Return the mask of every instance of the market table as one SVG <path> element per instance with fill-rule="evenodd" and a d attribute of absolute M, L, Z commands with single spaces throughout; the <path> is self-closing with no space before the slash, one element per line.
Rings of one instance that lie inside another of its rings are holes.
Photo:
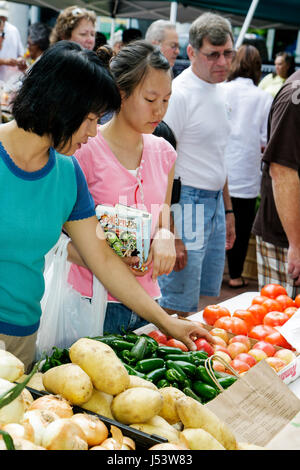
<path fill-rule="evenodd" d="M 242 309 L 246 308 L 250 306 L 253 298 L 257 295 L 259 295 L 259 292 L 246 292 L 231 298 L 219 303 L 221 305 L 229 309 L 230 313 L 237 309 Z M 300 376 L 294 381 L 287 385 L 292 392 L 300 399 Z M 189 319 L 193 320 L 202 321 L 203 317 L 202 315 L 203 311 L 201 311 L 189 316 Z M 300 355 L 298 358 L 298 364 L 300 368 Z"/>

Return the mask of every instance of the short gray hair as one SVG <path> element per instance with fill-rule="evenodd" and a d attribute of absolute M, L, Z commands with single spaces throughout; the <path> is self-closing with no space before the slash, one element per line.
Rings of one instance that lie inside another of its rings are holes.
<path fill-rule="evenodd" d="M 198 49 L 202 47 L 203 39 L 206 38 L 210 41 L 210 43 L 216 46 L 224 45 L 228 39 L 228 36 L 233 40 L 232 30 L 230 21 L 223 17 L 219 15 L 212 13 L 207 12 L 201 15 L 193 22 L 190 28 L 189 33 L 189 42 L 194 49 Z"/>
<path fill-rule="evenodd" d="M 152 23 L 146 31 L 145 40 L 152 43 L 155 42 L 161 42 L 164 40 L 165 36 L 165 30 L 167 29 L 171 29 L 176 31 L 176 25 L 169 21 L 165 20 L 157 20 Z"/>

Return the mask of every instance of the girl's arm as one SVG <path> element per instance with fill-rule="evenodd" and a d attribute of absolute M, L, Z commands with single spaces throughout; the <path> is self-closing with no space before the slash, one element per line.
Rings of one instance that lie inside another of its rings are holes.
<path fill-rule="evenodd" d="M 129 308 L 133 310 L 145 320 L 154 324 L 165 333 L 185 343 L 189 349 L 193 350 L 196 348 L 193 340 L 198 337 L 203 337 L 214 343 L 214 341 L 210 334 L 203 328 L 196 324 L 188 320 L 182 320 L 168 314 L 150 297 L 121 260 L 111 249 L 106 242 L 104 233 L 95 215 L 94 217 L 75 221 L 69 221 L 65 223 L 66 230 L 71 238 L 83 261 L 110 293 Z"/>
<path fill-rule="evenodd" d="M 173 269 L 176 261 L 175 238 L 174 234 L 170 229 L 170 206 L 174 176 L 175 166 L 174 164 L 168 176 L 168 183 L 165 201 L 160 213 L 158 222 L 151 246 L 149 256 L 145 266 L 149 266 L 153 262 L 152 278 L 155 282 L 158 276 L 165 274 L 169 274 Z"/>

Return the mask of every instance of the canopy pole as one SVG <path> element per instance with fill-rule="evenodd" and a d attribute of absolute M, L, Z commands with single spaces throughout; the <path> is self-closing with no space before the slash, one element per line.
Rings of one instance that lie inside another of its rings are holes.
<path fill-rule="evenodd" d="M 170 11 L 170 22 L 176 24 L 177 15 L 177 11 L 178 5 L 177 1 L 173 1 L 171 2 Z"/>
<path fill-rule="evenodd" d="M 243 25 L 235 45 L 235 48 L 238 49 L 241 45 L 244 39 L 246 33 L 248 29 L 254 15 L 257 6 L 259 2 L 259 0 L 252 0 L 252 1 L 251 5 L 249 9 Z"/>
<path fill-rule="evenodd" d="M 111 21 L 110 36 L 110 44 L 112 48 L 113 46 L 115 30 L 115 21 L 114 17 L 111 17 Z"/>

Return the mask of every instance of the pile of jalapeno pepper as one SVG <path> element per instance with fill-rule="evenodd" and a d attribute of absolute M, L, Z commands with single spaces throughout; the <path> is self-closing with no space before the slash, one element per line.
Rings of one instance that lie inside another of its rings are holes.
<path fill-rule="evenodd" d="M 136 375 L 153 383 L 159 388 L 172 386 L 182 390 L 185 394 L 194 398 L 202 403 L 206 403 L 217 396 L 220 390 L 208 373 L 205 367 L 205 361 L 208 357 L 207 353 L 203 351 L 193 351 L 185 352 L 178 348 L 159 345 L 156 340 L 144 334 L 140 335 L 131 332 L 123 335 L 107 335 L 93 338 L 110 346 L 122 361 L 130 376 L 131 375 Z M 214 371 L 214 375 L 223 388 L 226 389 L 236 381 L 236 377 L 225 373 Z"/>

